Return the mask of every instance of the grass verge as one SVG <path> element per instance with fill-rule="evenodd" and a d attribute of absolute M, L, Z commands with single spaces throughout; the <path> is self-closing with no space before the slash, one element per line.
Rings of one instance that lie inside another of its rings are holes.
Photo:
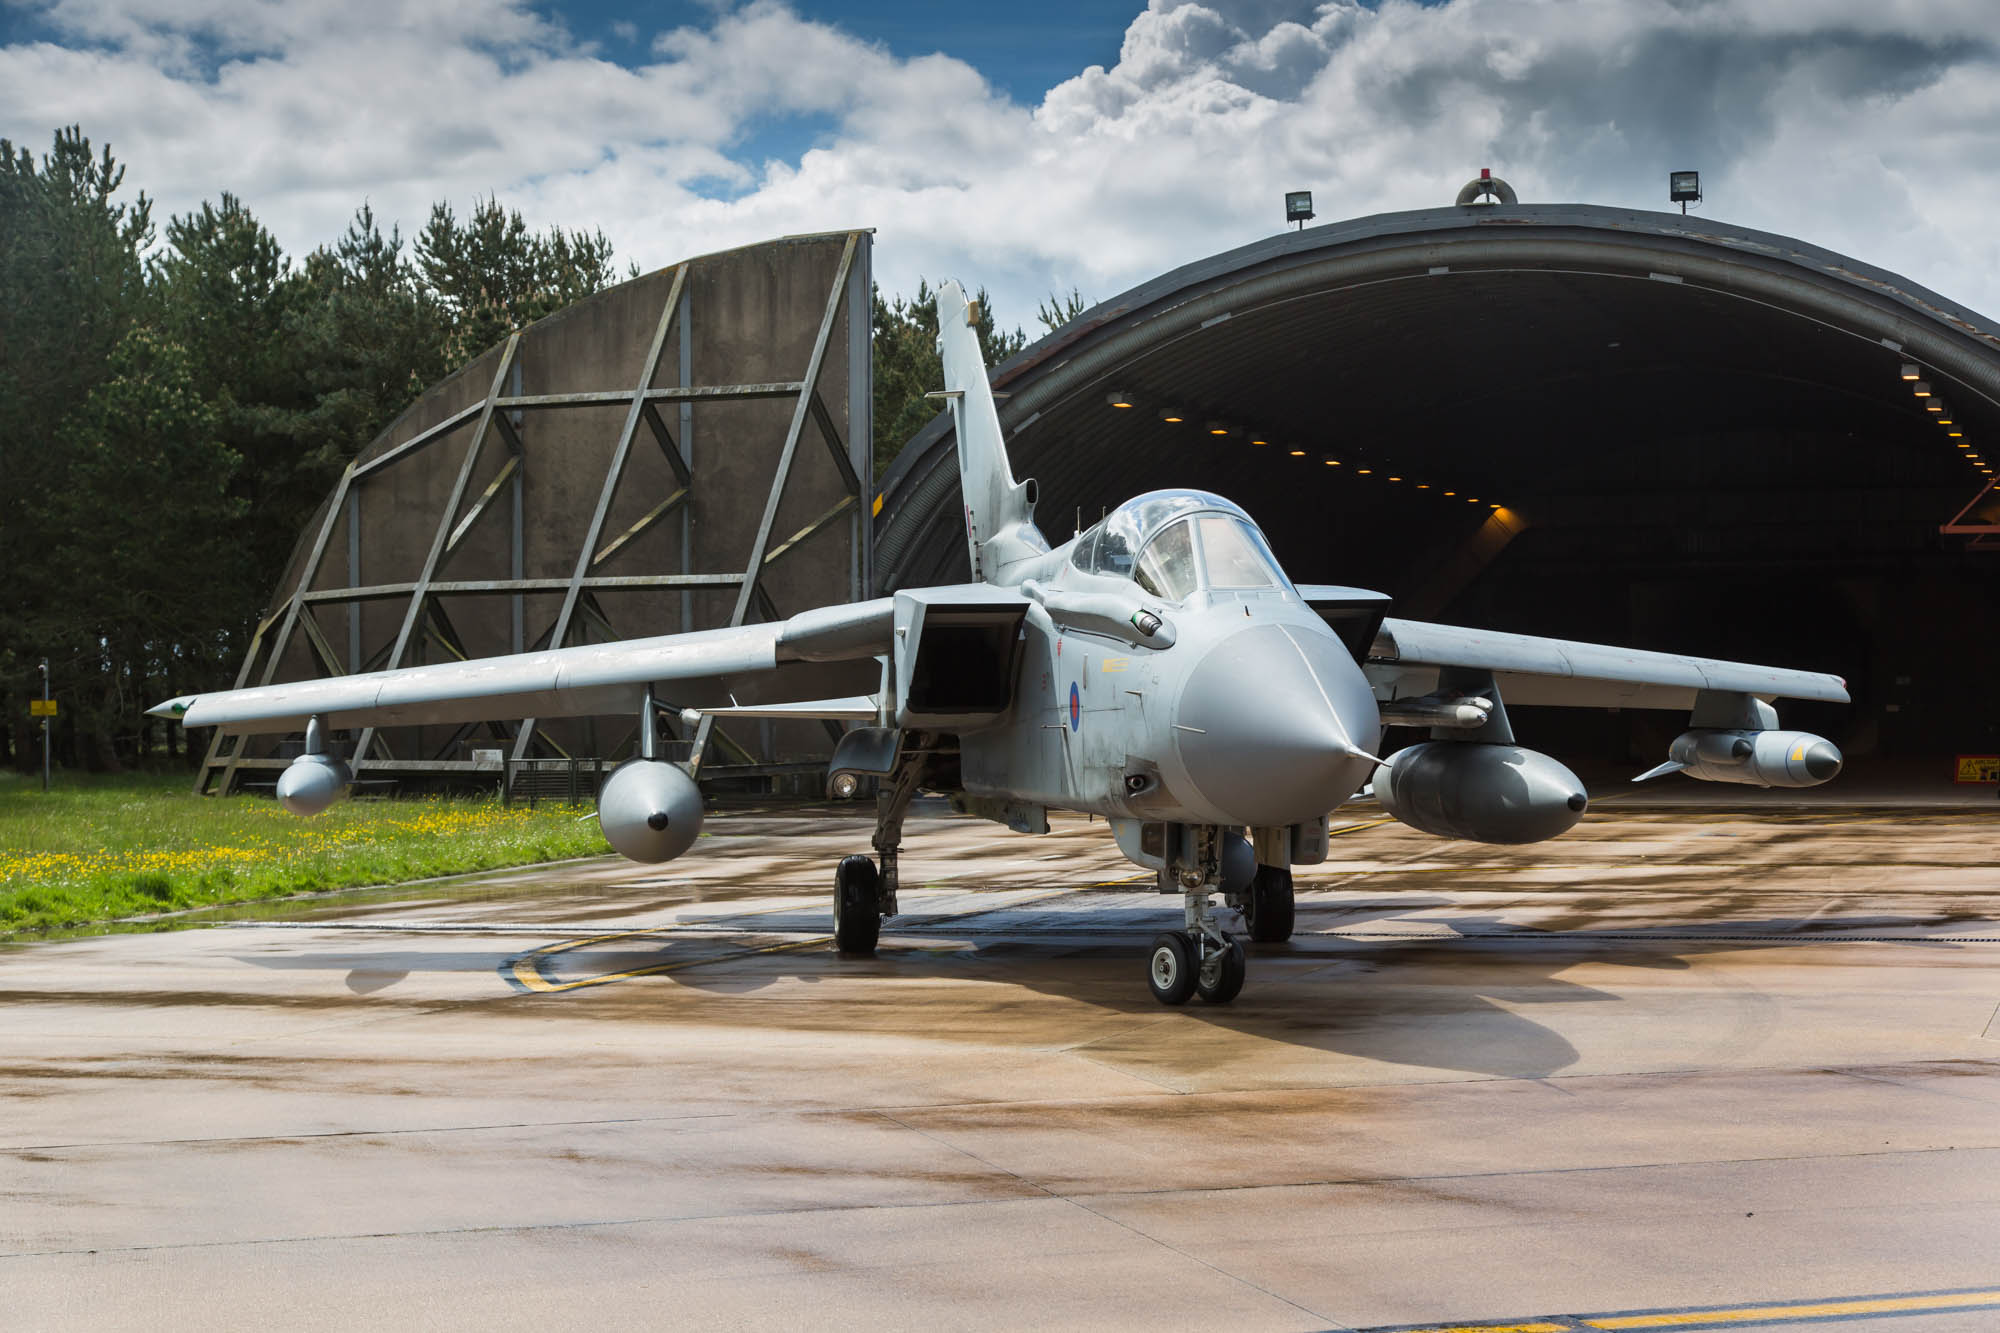
<path fill-rule="evenodd" d="M 0 774 L 0 934 L 32 933 L 142 915 L 326 889 L 388 883 L 602 853 L 609 850 L 586 807 L 504 807 L 494 797 L 346 801 L 310 821 L 287 814 L 268 796 L 196 797 L 186 776 L 66 777 L 48 794 L 41 793 L 39 780 Z"/>

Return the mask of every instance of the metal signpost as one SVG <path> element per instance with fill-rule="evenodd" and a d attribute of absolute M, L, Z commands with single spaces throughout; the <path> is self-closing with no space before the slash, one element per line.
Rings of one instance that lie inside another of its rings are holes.
<path fill-rule="evenodd" d="M 49 659 L 43 658 L 40 663 L 43 688 L 42 699 L 30 701 L 31 716 L 40 716 L 44 743 L 43 792 L 48 792 L 50 788 L 51 758 L 51 740 L 50 735 L 51 723 L 57 712 L 55 703 L 50 696 Z"/>

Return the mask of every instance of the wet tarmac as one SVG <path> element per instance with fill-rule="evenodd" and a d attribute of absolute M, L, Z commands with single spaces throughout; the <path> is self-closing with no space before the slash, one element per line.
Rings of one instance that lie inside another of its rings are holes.
<path fill-rule="evenodd" d="M 831 865 L 868 842 L 858 811 L 741 813 L 715 820 L 694 854 L 665 868 L 595 861 L 211 914 L 201 928 L 0 948 L 0 1321 L 17 1328 L 393 1327 L 1350 1328 L 1484 1324 L 1523 1328 L 1812 1327 L 1829 1318 L 1915 1333 L 2000 1328 L 2000 819 L 1991 807 L 1602 807 L 1561 840 L 1519 849 L 1446 843 L 1364 816 L 1343 825 L 1330 863 L 1302 871 L 1298 936 L 1254 949 L 1244 996 L 1229 1008 L 1160 1009 L 1144 990 L 1142 949 L 1178 912 L 1082 818 L 1035 839 L 932 811 L 912 821 L 902 905 L 875 960 L 840 959 L 829 944 Z"/>

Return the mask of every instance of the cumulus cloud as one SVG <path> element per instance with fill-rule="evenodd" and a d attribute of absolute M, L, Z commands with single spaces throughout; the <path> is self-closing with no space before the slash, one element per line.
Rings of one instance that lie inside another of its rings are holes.
<path fill-rule="evenodd" d="M 1662 208 L 1668 169 L 1700 167 L 1713 216 L 1805 238 L 1908 275 L 1976 308 L 2000 314 L 2000 181 L 1983 169 L 2000 147 L 2000 59 L 1990 38 L 1991 0 L 1384 0 L 1158 0 L 1132 17 L 1116 62 L 1079 71 L 1032 106 L 1016 104 L 950 52 L 908 58 L 772 0 L 720 7 L 699 26 L 622 30 L 616 63 L 520 0 L 348 0 L 340 6 L 209 0 L 12 0 L 48 37 L 0 46 L 0 134 L 33 146 L 70 121 L 114 147 L 167 212 L 234 190 L 296 251 L 333 236 L 362 198 L 411 227 L 434 200 L 495 192 L 539 223 L 603 227 L 624 254 L 649 265 L 783 233 L 874 225 L 879 277 L 893 291 L 948 272 L 993 288 L 1004 318 L 1027 320 L 1042 294 L 1074 285 L 1099 298 L 1178 263 L 1275 232 L 1284 189 L 1313 188 L 1322 219 L 1444 203 L 1482 165 L 1506 177 L 1524 197 Z"/>

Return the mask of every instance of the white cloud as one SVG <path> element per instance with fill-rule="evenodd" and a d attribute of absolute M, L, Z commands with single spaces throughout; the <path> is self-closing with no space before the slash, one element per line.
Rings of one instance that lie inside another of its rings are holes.
<path fill-rule="evenodd" d="M 30 0 L 54 41 L 0 46 L 0 133 L 33 148 L 71 121 L 114 148 L 165 212 L 181 212 L 226 189 L 241 195 L 294 252 L 335 236 L 363 198 L 410 230 L 433 202 L 495 191 L 538 223 L 603 228 L 623 254 L 649 265 L 780 234 L 867 224 L 878 228 L 877 273 L 890 291 L 948 272 L 993 288 L 1003 318 L 1030 323 L 1035 302 L 1057 285 L 1102 298 L 1175 264 L 1274 232 L 1284 189 L 1313 188 L 1322 219 L 1444 203 L 1479 166 L 1493 166 L 1523 197 L 1663 208 L 1666 170 L 1700 167 L 1713 216 L 1801 237 L 1905 274 L 1975 308 L 2000 315 L 2000 181 L 1984 168 L 2000 155 L 2000 77 L 1988 0 L 1463 0 L 1440 6 L 1348 0 L 1157 0 L 1130 23 L 1117 63 L 1080 71 L 1031 108 L 1013 103 L 949 53 L 909 59 L 768 0 L 718 11 L 699 27 L 617 34 L 643 62 L 613 64 L 517 0 L 351 0 L 340 6 L 210 0 Z M 759 160 L 763 131 L 805 125 L 815 143 L 794 160 Z"/>

